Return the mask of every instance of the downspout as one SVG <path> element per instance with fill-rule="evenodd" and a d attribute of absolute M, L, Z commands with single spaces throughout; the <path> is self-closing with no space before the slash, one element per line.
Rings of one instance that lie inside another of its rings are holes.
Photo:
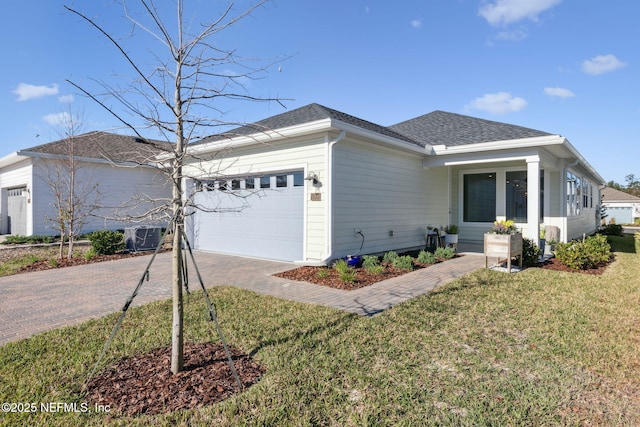
<path fill-rule="evenodd" d="M 320 263 L 327 265 L 333 258 L 333 219 L 334 221 L 332 202 L 332 195 L 333 181 L 332 177 L 333 169 L 333 147 L 338 143 L 344 139 L 346 135 L 346 131 L 342 130 L 338 136 L 332 141 L 328 142 L 327 146 L 326 163 L 326 175 L 327 179 L 326 196 L 325 227 L 325 236 L 326 248 L 325 253 L 328 255 Z"/>

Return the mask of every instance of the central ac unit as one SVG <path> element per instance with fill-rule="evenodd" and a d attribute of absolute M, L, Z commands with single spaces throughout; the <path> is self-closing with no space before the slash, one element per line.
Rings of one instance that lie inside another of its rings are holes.
<path fill-rule="evenodd" d="M 162 235 L 162 231 L 161 227 L 155 226 L 136 226 L 134 227 L 129 227 L 125 228 L 125 239 L 126 249 L 130 251 L 142 251 L 155 250 L 160 243 Z"/>

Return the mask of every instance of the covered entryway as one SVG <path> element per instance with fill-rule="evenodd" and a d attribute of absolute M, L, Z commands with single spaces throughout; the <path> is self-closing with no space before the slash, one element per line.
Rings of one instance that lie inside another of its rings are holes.
<path fill-rule="evenodd" d="M 304 204 L 304 180 L 302 171 L 296 171 L 221 180 L 206 180 L 198 182 L 194 202 L 200 208 L 193 214 L 193 225 L 194 247 L 201 250 L 279 260 L 292 261 L 303 259 Z"/>
<path fill-rule="evenodd" d="M 7 233 L 14 235 L 27 235 L 27 197 L 28 195 L 26 187 L 20 187 L 7 190 Z"/>

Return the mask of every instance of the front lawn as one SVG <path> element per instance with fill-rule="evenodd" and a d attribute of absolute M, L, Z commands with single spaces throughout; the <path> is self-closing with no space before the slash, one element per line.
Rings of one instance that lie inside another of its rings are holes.
<path fill-rule="evenodd" d="M 260 382 L 226 401 L 203 408 L 164 415 L 129 418 L 112 413 L 66 411 L 26 413 L 0 413 L 0 425 L 101 425 L 109 420 L 115 425 L 337 425 L 341 426 L 382 425 L 640 425 L 640 260 L 631 236 L 613 239 L 616 261 L 601 275 L 588 275 L 531 268 L 517 274 L 507 274 L 483 269 L 373 317 L 362 317 L 332 309 L 286 301 L 228 287 L 211 288 L 210 292 L 218 307 L 222 327 L 230 343 L 251 355 L 267 369 Z M 70 328 L 56 330 L 0 347 L 0 401 L 12 403 L 75 402 L 79 408 L 83 401 L 81 386 L 96 360 L 116 319 L 114 315 Z M 131 310 L 107 355 L 107 363 L 170 343 L 171 303 L 166 301 Z M 202 295 L 194 293 L 186 307 L 186 341 L 205 341 L 214 338 Z"/>

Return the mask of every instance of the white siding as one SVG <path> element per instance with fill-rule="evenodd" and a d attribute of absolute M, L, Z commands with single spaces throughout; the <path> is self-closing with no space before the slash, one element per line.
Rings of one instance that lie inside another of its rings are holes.
<path fill-rule="evenodd" d="M 23 186 L 26 186 L 28 191 L 32 192 L 32 167 L 30 158 L 4 168 L 0 174 L 0 210 L 1 214 L 0 221 L 0 234 L 7 233 L 7 189 Z M 32 234 L 32 204 L 29 198 L 27 205 L 27 234 Z"/>
<path fill-rule="evenodd" d="M 347 139 L 334 146 L 333 193 L 333 258 L 358 253 L 362 238 L 354 233 L 354 229 L 360 229 L 365 236 L 362 254 L 382 252 L 392 250 L 425 247 L 425 229 L 429 225 L 438 226 L 447 224 L 447 168 L 423 169 L 421 156 L 406 154 L 394 149 L 383 148 L 376 145 Z"/>
<path fill-rule="evenodd" d="M 170 199 L 171 190 L 165 174 L 154 168 L 137 166 L 133 167 L 116 166 L 106 163 L 78 163 L 76 180 L 80 189 L 96 186 L 98 192 L 94 201 L 100 206 L 80 232 L 85 233 L 102 229 L 117 230 L 136 223 L 149 224 L 158 224 L 158 222 L 148 219 L 133 220 L 126 218 L 144 214 L 156 204 L 166 204 Z M 41 160 L 37 162 L 34 174 L 33 205 L 33 234 L 59 234 L 53 221 L 57 216 L 54 206 L 55 198 L 51 189 L 47 183 L 52 177 L 50 172 L 54 167 L 55 160 Z M 166 225 L 166 218 L 159 223 Z"/>
<path fill-rule="evenodd" d="M 304 260 L 322 260 L 325 256 L 325 224 L 326 190 L 327 180 L 325 172 L 326 165 L 325 161 L 328 136 L 324 134 L 292 139 L 282 142 L 276 142 L 271 145 L 265 144 L 229 149 L 222 149 L 216 153 L 206 155 L 213 160 L 192 162 L 185 169 L 185 175 L 194 178 L 218 178 L 238 176 L 255 175 L 262 173 L 282 172 L 298 170 L 303 170 L 305 176 L 312 172 L 319 177 L 319 183 L 316 187 L 309 181 L 305 180 L 304 196 L 305 200 L 304 249 Z M 320 201 L 311 201 L 311 193 L 320 193 Z M 251 197 L 260 197 L 256 194 L 244 200 L 251 205 Z"/>

